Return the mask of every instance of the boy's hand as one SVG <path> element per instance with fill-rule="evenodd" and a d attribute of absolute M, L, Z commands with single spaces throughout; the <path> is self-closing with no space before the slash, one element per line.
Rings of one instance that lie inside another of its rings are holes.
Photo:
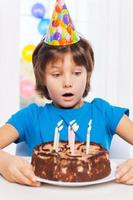
<path fill-rule="evenodd" d="M 116 182 L 118 182 L 126 184 L 131 184 L 129 185 L 133 184 L 133 159 L 130 159 L 126 161 L 118 166 L 117 165 L 116 176 Z"/>
<path fill-rule="evenodd" d="M 29 162 L 24 159 L 20 157 L 11 155 L 5 152 L 0 152 L 3 154 L 1 155 L 0 156 L 0 173 L 4 178 L 10 182 L 12 182 L 26 185 L 33 186 L 40 186 L 40 182 L 37 182 L 36 180 L 36 176 L 34 174 L 32 166 Z"/>

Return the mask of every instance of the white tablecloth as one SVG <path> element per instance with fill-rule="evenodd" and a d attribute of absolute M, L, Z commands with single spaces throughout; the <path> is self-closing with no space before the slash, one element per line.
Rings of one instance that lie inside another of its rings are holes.
<path fill-rule="evenodd" d="M 67 200 L 83 200 L 83 198 L 90 200 L 124 200 L 128 199 L 129 200 L 133 200 L 133 184 L 132 186 L 121 184 L 115 183 L 115 181 L 111 181 L 111 182 L 94 185 L 92 185 L 81 187 L 67 187 L 55 186 L 46 184 L 42 184 L 42 186 L 38 187 L 31 187 L 7 182 L 6 180 L 1 177 L 0 178 L 0 199 L 7 200 Z M 119 163 L 122 161 L 120 160 L 115 160 L 115 162 Z"/>

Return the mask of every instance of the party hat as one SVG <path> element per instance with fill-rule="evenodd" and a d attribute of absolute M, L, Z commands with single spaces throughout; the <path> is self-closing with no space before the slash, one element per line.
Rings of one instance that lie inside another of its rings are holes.
<path fill-rule="evenodd" d="M 78 34 L 75 29 L 73 24 L 68 10 L 65 3 L 64 4 L 64 0 L 56 0 L 56 2 L 54 10 L 51 21 L 49 27 L 48 32 L 46 33 L 44 42 L 50 45 L 55 46 L 60 46 L 73 44 L 79 41 L 80 39 Z"/>

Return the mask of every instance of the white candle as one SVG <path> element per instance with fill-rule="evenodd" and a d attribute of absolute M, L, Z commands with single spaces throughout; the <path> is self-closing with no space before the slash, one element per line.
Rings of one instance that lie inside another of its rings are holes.
<path fill-rule="evenodd" d="M 68 126 L 68 137 L 70 149 L 72 155 L 75 155 L 75 135 L 76 131 L 80 128 L 79 127 L 77 124 L 76 122 L 75 124 L 75 120 L 73 120 L 69 123 L 71 124 Z"/>
<path fill-rule="evenodd" d="M 72 155 L 76 154 L 75 153 L 75 134 L 73 130 L 71 128 L 70 130 L 70 150 Z"/>
<path fill-rule="evenodd" d="M 59 132 L 57 126 L 55 129 L 54 140 L 54 144 L 53 149 L 57 152 L 58 152 L 59 142 Z"/>
<path fill-rule="evenodd" d="M 90 142 L 90 134 L 91 130 L 92 126 L 91 128 L 92 120 L 90 120 L 88 124 L 89 125 L 87 130 L 86 143 L 86 154 L 90 153 L 89 152 Z"/>
<path fill-rule="evenodd" d="M 62 130 L 63 126 L 64 125 L 60 125 L 63 123 L 63 120 L 62 120 L 58 122 L 56 128 L 55 127 L 54 141 L 53 149 L 57 152 L 58 152 L 59 147 L 59 143 L 60 131 Z"/>
<path fill-rule="evenodd" d="M 70 134 L 71 128 L 69 124 L 68 129 L 68 144 L 70 148 L 70 141 L 71 141 L 70 139 L 71 135 L 70 137 L 71 132 Z"/>

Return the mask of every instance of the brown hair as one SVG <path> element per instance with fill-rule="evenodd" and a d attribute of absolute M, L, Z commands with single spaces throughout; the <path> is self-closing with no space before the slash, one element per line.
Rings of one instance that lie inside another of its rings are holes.
<path fill-rule="evenodd" d="M 68 52 L 71 52 L 73 57 L 74 62 L 79 65 L 83 65 L 86 68 L 87 72 L 87 81 L 85 90 L 83 94 L 83 97 L 86 97 L 90 89 L 90 77 L 94 67 L 94 55 L 93 50 L 91 46 L 88 41 L 82 38 L 80 38 L 80 41 L 76 43 L 71 45 L 61 46 L 51 46 L 45 43 L 43 39 L 36 47 L 33 53 L 32 60 L 33 66 L 36 82 L 36 89 L 38 93 L 39 93 L 41 97 L 45 97 L 50 100 L 51 100 L 46 86 L 44 86 L 44 75 L 46 67 L 46 65 L 50 62 L 55 60 L 60 57 L 64 54 Z"/>

